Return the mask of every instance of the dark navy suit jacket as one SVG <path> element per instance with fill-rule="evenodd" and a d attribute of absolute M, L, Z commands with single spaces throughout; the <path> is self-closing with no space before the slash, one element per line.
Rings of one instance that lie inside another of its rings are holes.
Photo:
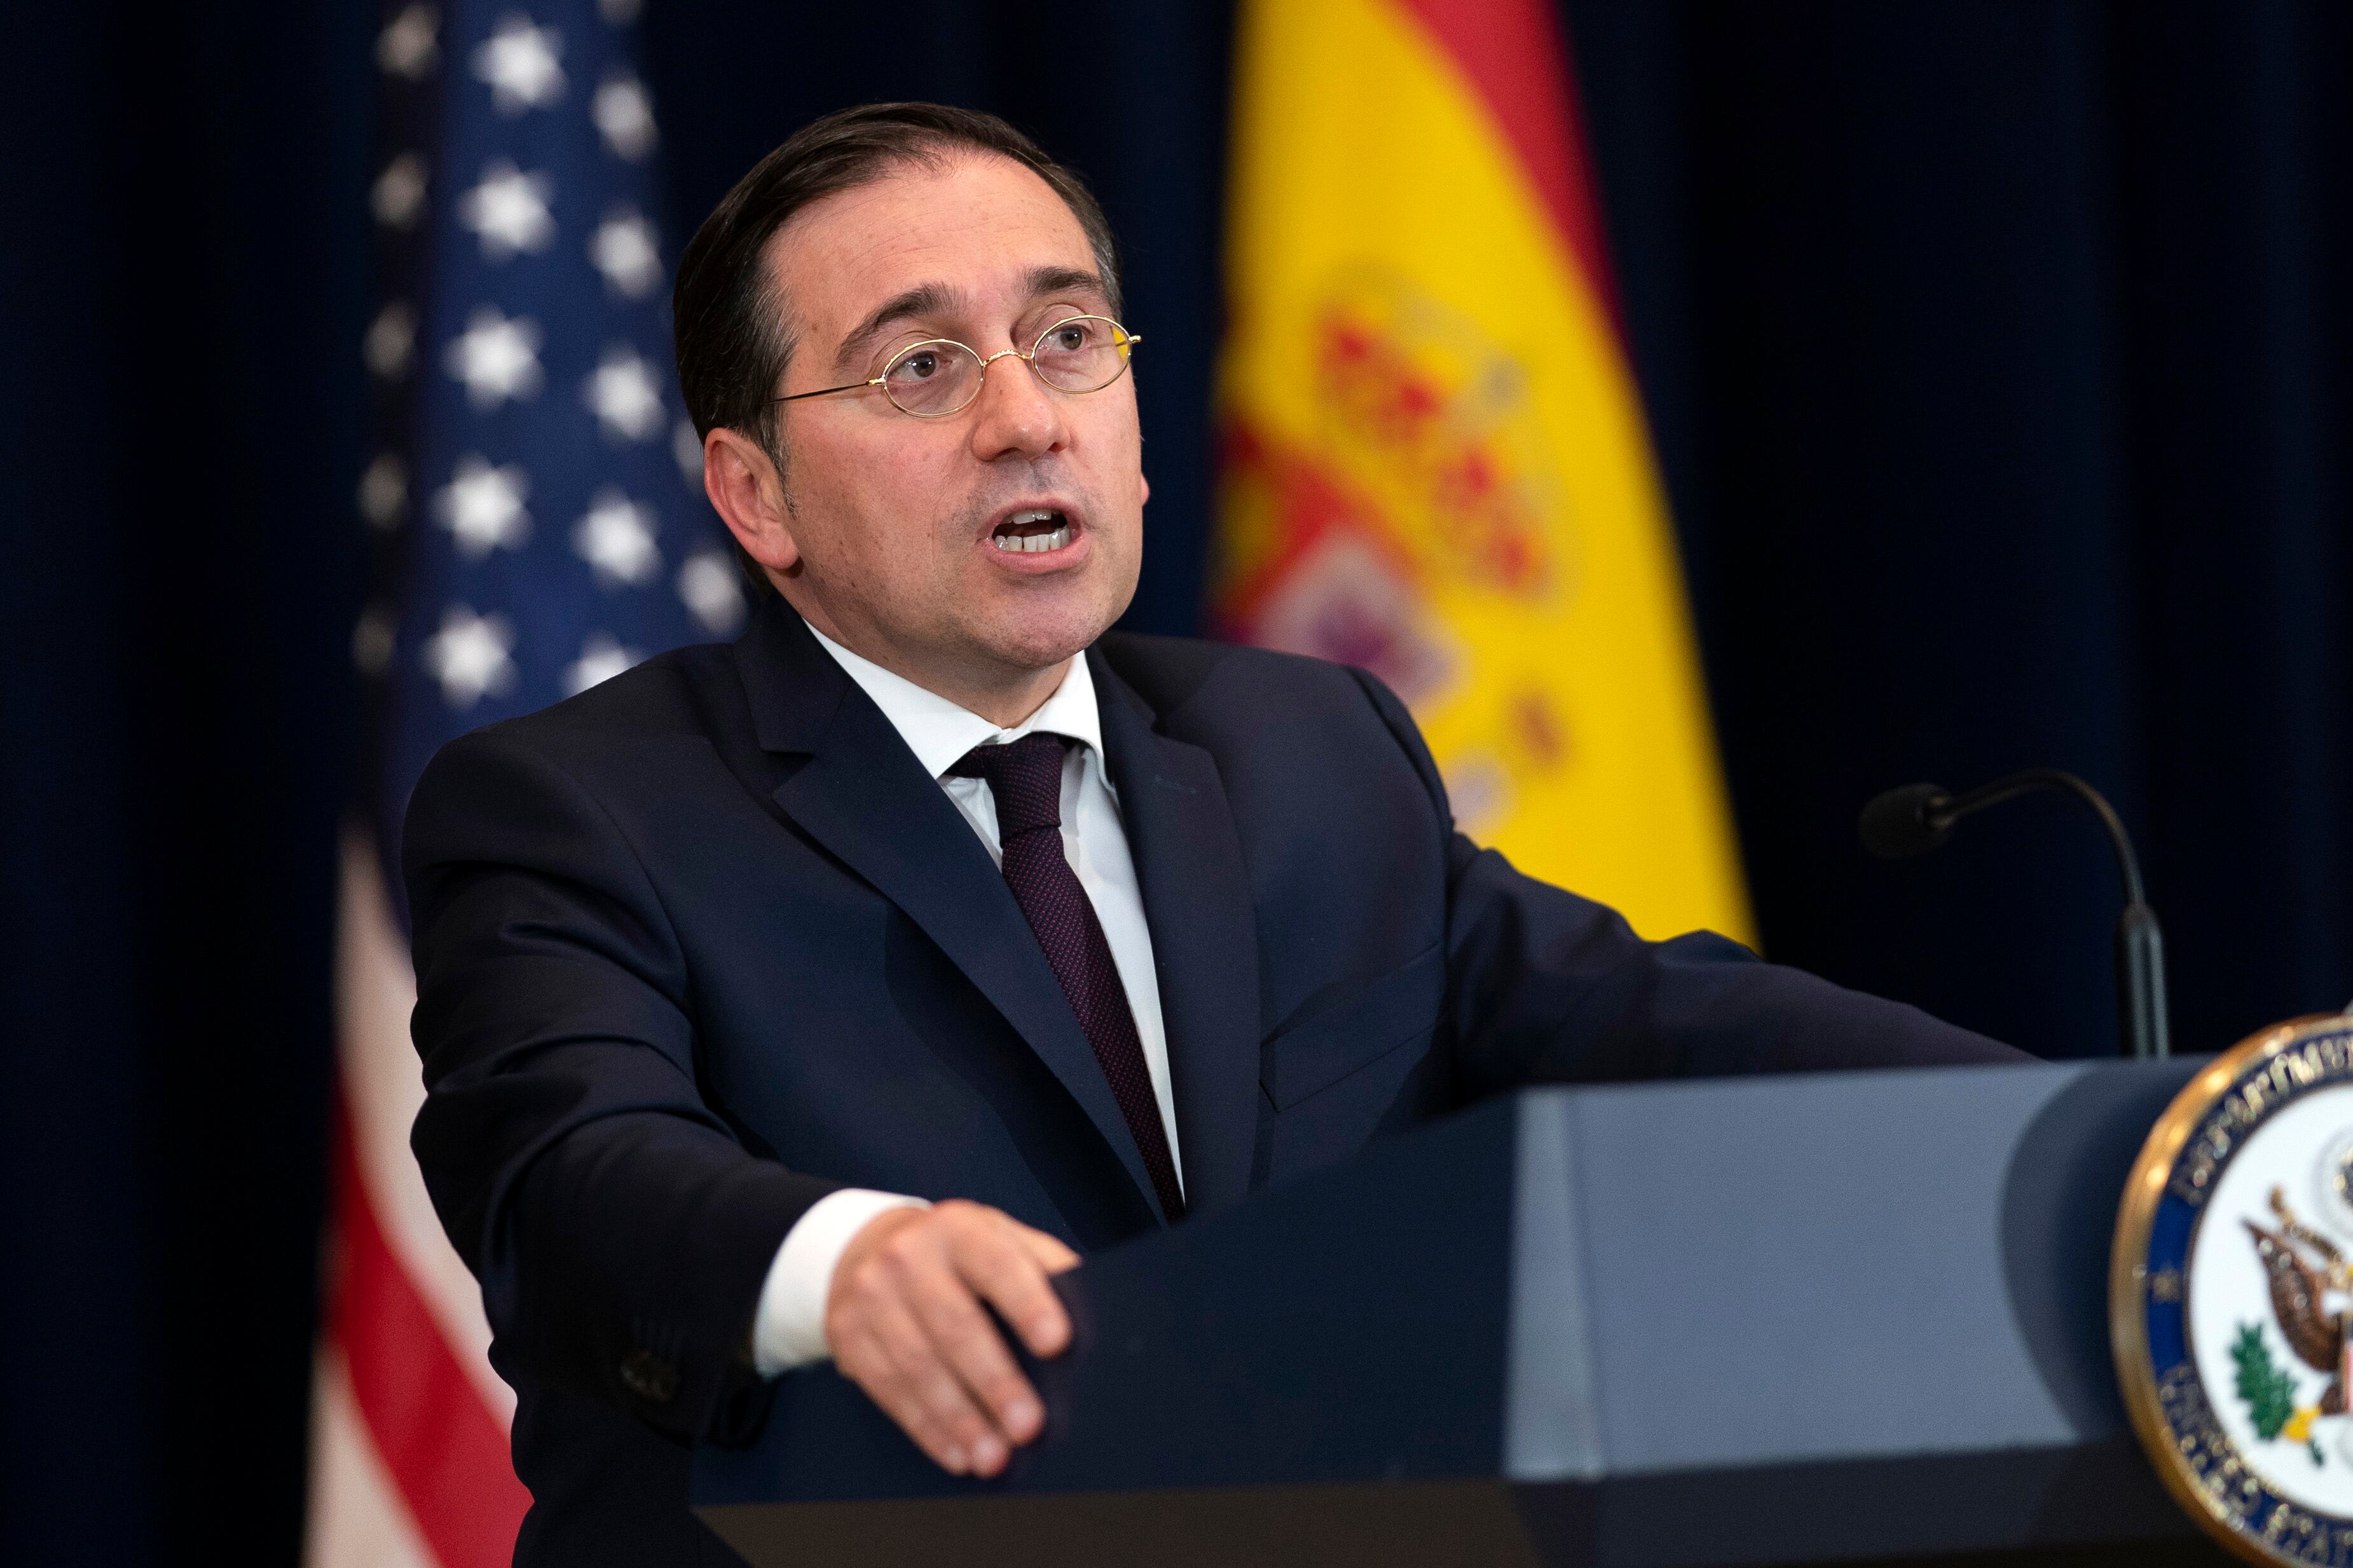
<path fill-rule="evenodd" d="M 417 788 L 403 845 L 420 994 L 414 1025 L 429 1092 L 413 1142 L 447 1231 L 482 1284 L 499 1372 L 519 1391 L 513 1458 L 535 1500 L 518 1555 L 524 1562 L 647 1563 L 725 1557 L 684 1510 L 689 1443 L 745 1440 L 765 1414 L 748 1331 L 765 1272 L 795 1219 L 840 1184 L 984 1201 L 1088 1253 L 1165 1223 L 1120 1111 L 1043 955 L 985 847 L 881 714 L 786 608 L 770 600 L 740 642 L 669 653 L 548 710 L 468 734 L 441 752 Z M 1136 866 L 1158 971 L 1191 1212 L 1209 1215 L 1288 1176 L 1348 1158 L 1373 1139 L 1524 1083 L 1998 1059 L 2014 1053 L 1902 1005 L 1845 991 L 1704 932 L 1651 944 L 1604 907 L 1525 877 L 1454 831 L 1439 774 L 1402 706 L 1363 672 L 1248 648 L 1110 634 L 1091 650 L 1107 760 Z"/>

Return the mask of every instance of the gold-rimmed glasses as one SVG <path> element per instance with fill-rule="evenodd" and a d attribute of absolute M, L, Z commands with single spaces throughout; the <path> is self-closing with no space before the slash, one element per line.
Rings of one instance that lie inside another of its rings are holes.
<path fill-rule="evenodd" d="M 1127 369 L 1131 350 L 1141 339 L 1108 317 L 1076 313 L 1048 327 L 1027 352 L 1010 348 L 985 356 L 959 341 L 929 339 L 892 351 L 877 374 L 863 381 L 772 399 L 777 404 L 880 386 L 900 411 L 917 417 L 936 418 L 958 413 L 978 397 L 988 367 L 1003 357 L 1019 358 L 1048 386 L 1071 395 L 1092 392 L 1111 385 Z"/>

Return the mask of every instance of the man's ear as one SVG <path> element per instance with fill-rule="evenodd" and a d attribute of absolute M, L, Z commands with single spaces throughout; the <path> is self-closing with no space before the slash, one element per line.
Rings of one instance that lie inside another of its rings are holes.
<path fill-rule="evenodd" d="M 703 484 L 709 500 L 744 551 L 764 567 L 776 574 L 790 574 L 801 560 L 780 475 L 765 451 L 735 430 L 714 426 L 704 438 Z"/>

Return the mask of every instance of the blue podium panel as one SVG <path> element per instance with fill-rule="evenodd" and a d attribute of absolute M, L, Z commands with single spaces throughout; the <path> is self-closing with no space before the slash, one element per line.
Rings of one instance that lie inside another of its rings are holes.
<path fill-rule="evenodd" d="M 703 1519 L 751 1563 L 1586 1563 L 1630 1568 L 1986 1555 L 2008 1561 L 2222 1562 L 2164 1496 L 2126 1431 L 2105 1338 L 2107 1240 L 2125 1173 L 2147 1130 L 2197 1063 L 2035 1065 L 1532 1091 L 1482 1106 L 1221 1213 L 1095 1256 L 1060 1283 L 1079 1330 L 1071 1352 L 1031 1369 L 1049 1406 L 1048 1433 L 990 1483 L 944 1476 L 829 1367 L 789 1374 L 756 1446 L 697 1455 L 693 1498 Z"/>

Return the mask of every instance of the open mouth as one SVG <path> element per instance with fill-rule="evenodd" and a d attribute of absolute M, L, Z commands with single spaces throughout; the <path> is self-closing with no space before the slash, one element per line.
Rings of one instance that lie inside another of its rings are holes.
<path fill-rule="evenodd" d="M 1016 511 L 997 525 L 992 534 L 992 542 L 997 550 L 1012 552 L 1044 552 L 1062 549 L 1071 543 L 1077 530 L 1063 512 L 1039 508 Z"/>

